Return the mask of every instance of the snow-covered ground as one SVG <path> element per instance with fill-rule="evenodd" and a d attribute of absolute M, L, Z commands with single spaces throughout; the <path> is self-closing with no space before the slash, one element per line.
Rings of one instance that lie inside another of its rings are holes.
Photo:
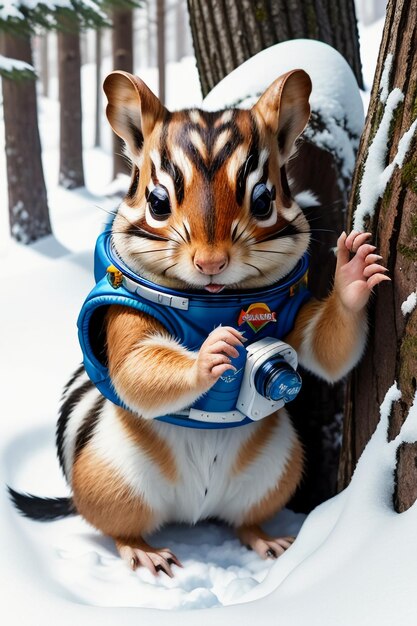
<path fill-rule="evenodd" d="M 240 546 L 229 530 L 209 523 L 194 528 L 169 526 L 152 538 L 153 544 L 168 544 L 186 566 L 171 580 L 162 576 L 155 579 L 145 571 L 130 572 L 116 555 L 113 545 L 78 518 L 40 525 L 18 517 L 9 504 L 4 488 L 0 490 L 0 554 L 2 622 L 8 625 L 35 626 L 42 624 L 101 624 L 193 625 L 243 626 L 261 622 L 266 625 L 307 626 L 415 626 L 417 611 L 415 563 L 417 559 L 417 505 L 399 516 L 392 509 L 393 472 L 398 444 L 417 439 L 417 401 L 396 441 L 387 443 L 387 422 L 392 403 L 399 400 L 400 393 L 393 384 L 381 408 L 381 423 L 361 458 L 350 487 L 308 516 L 294 545 L 276 562 L 264 562 Z M 2 391 L 0 466 L 2 482 L 42 495 L 64 495 L 68 492 L 56 461 L 53 441 L 57 406 L 62 386 L 80 358 L 75 322 L 82 301 L 92 284 L 92 247 L 107 212 L 118 204 L 111 181 L 110 134 L 106 129 L 103 150 L 92 149 L 92 66 L 83 70 L 86 153 L 85 158 L 87 189 L 72 193 L 57 187 L 57 136 L 58 106 L 55 100 L 41 100 L 40 113 L 45 165 L 54 236 L 26 248 L 9 241 L 4 210 L 0 215 L 0 256 L 6 289 L 0 310 L 0 360 Z M 168 76 L 168 106 L 178 107 L 199 102 L 198 80 L 191 59 L 171 67 Z M 298 533 L 303 517 L 284 511 L 270 525 L 279 532 Z M 360 30 L 365 53 L 376 60 L 377 34 L 366 40 L 367 34 L 381 25 Z M 3 150 L 0 155 L 0 207 L 7 204 Z M 151 87 L 156 88 L 155 70 L 141 75 Z M 365 55 L 365 81 L 370 87 L 371 63 Z M 415 297 L 404 306 L 408 314 L 415 305 Z"/>

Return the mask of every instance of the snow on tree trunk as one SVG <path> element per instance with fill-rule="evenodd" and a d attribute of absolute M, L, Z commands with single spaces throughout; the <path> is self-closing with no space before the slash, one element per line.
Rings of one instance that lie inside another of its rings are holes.
<path fill-rule="evenodd" d="M 59 182 L 64 188 L 71 189 L 84 186 L 84 179 L 82 145 L 82 119 L 81 96 L 81 68 L 80 39 L 77 18 L 67 16 L 59 18 L 61 28 L 58 32 L 58 65 L 60 112 L 60 153 Z"/>
<path fill-rule="evenodd" d="M 370 310 L 370 336 L 365 357 L 351 378 L 345 419 L 343 448 L 339 476 L 341 488 L 348 483 L 358 459 L 379 421 L 379 407 L 388 388 L 396 381 L 401 391 L 401 401 L 396 403 L 391 416 L 388 436 L 391 440 L 397 435 L 412 403 L 416 389 L 417 361 L 417 209 L 417 2 L 410 3 L 406 0 L 391 0 L 388 5 L 384 30 L 365 129 L 361 140 L 349 210 L 357 228 L 364 227 L 374 233 L 375 242 L 393 281 L 379 287 Z M 399 447 L 394 503 L 397 511 L 405 511 L 417 498 L 417 445 L 405 443 Z"/>
<path fill-rule="evenodd" d="M 2 83 L 8 187 L 8 194 L 11 234 L 18 241 L 28 244 L 52 233 L 41 157 L 41 148 L 38 124 L 36 90 L 36 81 L 28 79 L 15 79 L 3 78 Z M 29 36 L 14 36 L 3 32 L 1 40 L 1 51 L 4 56 L 20 60 L 32 65 L 32 54 Z"/>
<path fill-rule="evenodd" d="M 363 86 L 354 0 L 260 0 L 256 3 L 249 0 L 235 0 L 227 2 L 216 0 L 188 0 L 191 27 L 195 52 L 202 90 L 204 97 L 223 78 L 240 64 L 260 51 L 276 43 L 297 38 L 307 38 L 319 40 L 332 45 L 346 58 L 354 72 L 360 87 Z"/>
<path fill-rule="evenodd" d="M 112 13 L 113 21 L 112 37 L 113 65 L 113 70 L 121 70 L 133 73 L 133 13 L 132 9 L 120 8 L 122 9 L 114 9 Z M 113 149 L 114 153 L 113 162 L 113 175 L 115 179 L 119 173 L 130 174 L 130 168 L 124 154 L 124 145 L 121 139 L 113 133 Z"/>

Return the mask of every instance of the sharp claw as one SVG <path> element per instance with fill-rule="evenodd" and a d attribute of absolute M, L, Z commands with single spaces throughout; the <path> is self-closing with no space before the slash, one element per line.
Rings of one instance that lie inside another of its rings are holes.
<path fill-rule="evenodd" d="M 131 569 L 134 571 L 136 571 L 138 564 L 138 559 L 136 557 L 132 557 L 130 563 Z"/>
<path fill-rule="evenodd" d="M 162 565 L 160 564 L 156 566 L 156 570 L 157 572 L 161 571 L 165 573 L 168 577 L 173 578 L 173 574 L 169 567 L 167 569 Z"/>
<path fill-rule="evenodd" d="M 266 554 L 268 557 L 277 558 L 277 555 L 274 549 L 273 548 L 269 548 L 266 553 Z"/>

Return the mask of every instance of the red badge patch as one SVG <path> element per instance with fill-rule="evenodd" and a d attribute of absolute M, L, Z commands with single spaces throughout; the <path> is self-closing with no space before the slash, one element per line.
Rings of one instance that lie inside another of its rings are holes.
<path fill-rule="evenodd" d="M 240 326 L 246 322 L 252 329 L 256 333 L 266 326 L 268 323 L 277 321 L 276 316 L 276 312 L 271 311 L 265 303 L 253 303 L 248 307 L 247 311 L 242 310 L 238 319 L 238 325 Z"/>

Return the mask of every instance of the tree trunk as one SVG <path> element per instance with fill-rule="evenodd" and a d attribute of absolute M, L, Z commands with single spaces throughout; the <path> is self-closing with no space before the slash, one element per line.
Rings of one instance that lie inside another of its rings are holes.
<path fill-rule="evenodd" d="M 68 17 L 60 17 L 60 24 L 61 28 L 58 32 L 58 67 L 60 111 L 60 151 L 59 182 L 64 188 L 71 189 L 84 186 L 84 179 L 82 145 L 82 123 L 80 35 L 76 18 Z"/>
<path fill-rule="evenodd" d="M 335 48 L 347 59 L 357 79 L 359 86 L 363 86 L 354 0 L 259 0 L 255 2 L 248 0 L 236 0 L 229 2 L 222 0 L 188 0 L 189 13 L 195 51 L 202 90 L 204 96 L 223 78 L 239 65 L 260 51 L 274 44 L 291 39 L 302 38 L 316 39 L 329 44 Z"/>
<path fill-rule="evenodd" d="M 361 184 L 365 174 L 366 160 L 376 134 L 383 128 L 382 119 L 387 113 L 390 101 L 399 94 L 391 91 L 398 87 L 404 95 L 403 103 L 400 97 L 388 127 L 388 137 L 381 142 L 387 149 L 385 164 L 391 164 L 397 154 L 397 161 L 387 185 L 382 187 L 380 196 L 376 202 L 374 215 L 365 219 L 365 227 L 374 233 L 376 243 L 393 280 L 379 287 L 370 312 L 370 336 L 365 357 L 351 378 L 345 420 L 343 445 L 339 478 L 340 488 L 348 484 L 357 461 L 379 420 L 380 405 L 389 387 L 396 381 L 402 393 L 401 401 L 394 404 L 388 435 L 391 440 L 398 433 L 412 403 L 416 390 L 417 364 L 417 309 L 403 316 L 401 305 L 417 287 L 417 132 L 417 4 L 402 0 L 391 0 L 388 5 L 384 30 L 365 129 L 361 140 L 349 210 L 351 217 L 362 200 Z M 397 483 L 394 499 L 396 511 L 403 511 L 413 503 L 417 495 L 417 445 L 403 444 L 398 452 Z M 407 131 L 411 139 L 403 163 L 397 163 L 399 143 Z M 390 58 L 392 65 L 389 72 Z"/>
<path fill-rule="evenodd" d="M 2 83 L 8 187 L 8 194 L 11 234 L 18 241 L 28 244 L 52 233 L 51 228 L 46 189 L 42 167 L 41 150 L 37 112 L 36 81 L 26 79 L 14 80 L 3 78 Z M 1 51 L 4 56 L 24 61 L 33 65 L 30 38 L 3 33 L 1 39 Z"/>
<path fill-rule="evenodd" d="M 157 51 L 158 73 L 158 96 L 163 105 L 165 102 L 165 0 L 157 0 Z"/>
<path fill-rule="evenodd" d="M 99 27 L 95 33 L 95 61 L 96 89 L 95 124 L 94 147 L 100 147 L 101 143 L 101 124 L 102 102 L 102 81 L 101 76 L 102 54 L 102 31 Z"/>
<path fill-rule="evenodd" d="M 113 59 L 113 69 L 126 71 L 133 74 L 133 9 L 115 9 L 113 12 L 113 26 L 112 37 Z M 120 138 L 113 134 L 113 149 L 114 153 L 113 164 L 113 177 L 116 178 L 119 173 L 130 174 L 130 168 L 127 160 L 123 153 L 124 145 Z"/>

